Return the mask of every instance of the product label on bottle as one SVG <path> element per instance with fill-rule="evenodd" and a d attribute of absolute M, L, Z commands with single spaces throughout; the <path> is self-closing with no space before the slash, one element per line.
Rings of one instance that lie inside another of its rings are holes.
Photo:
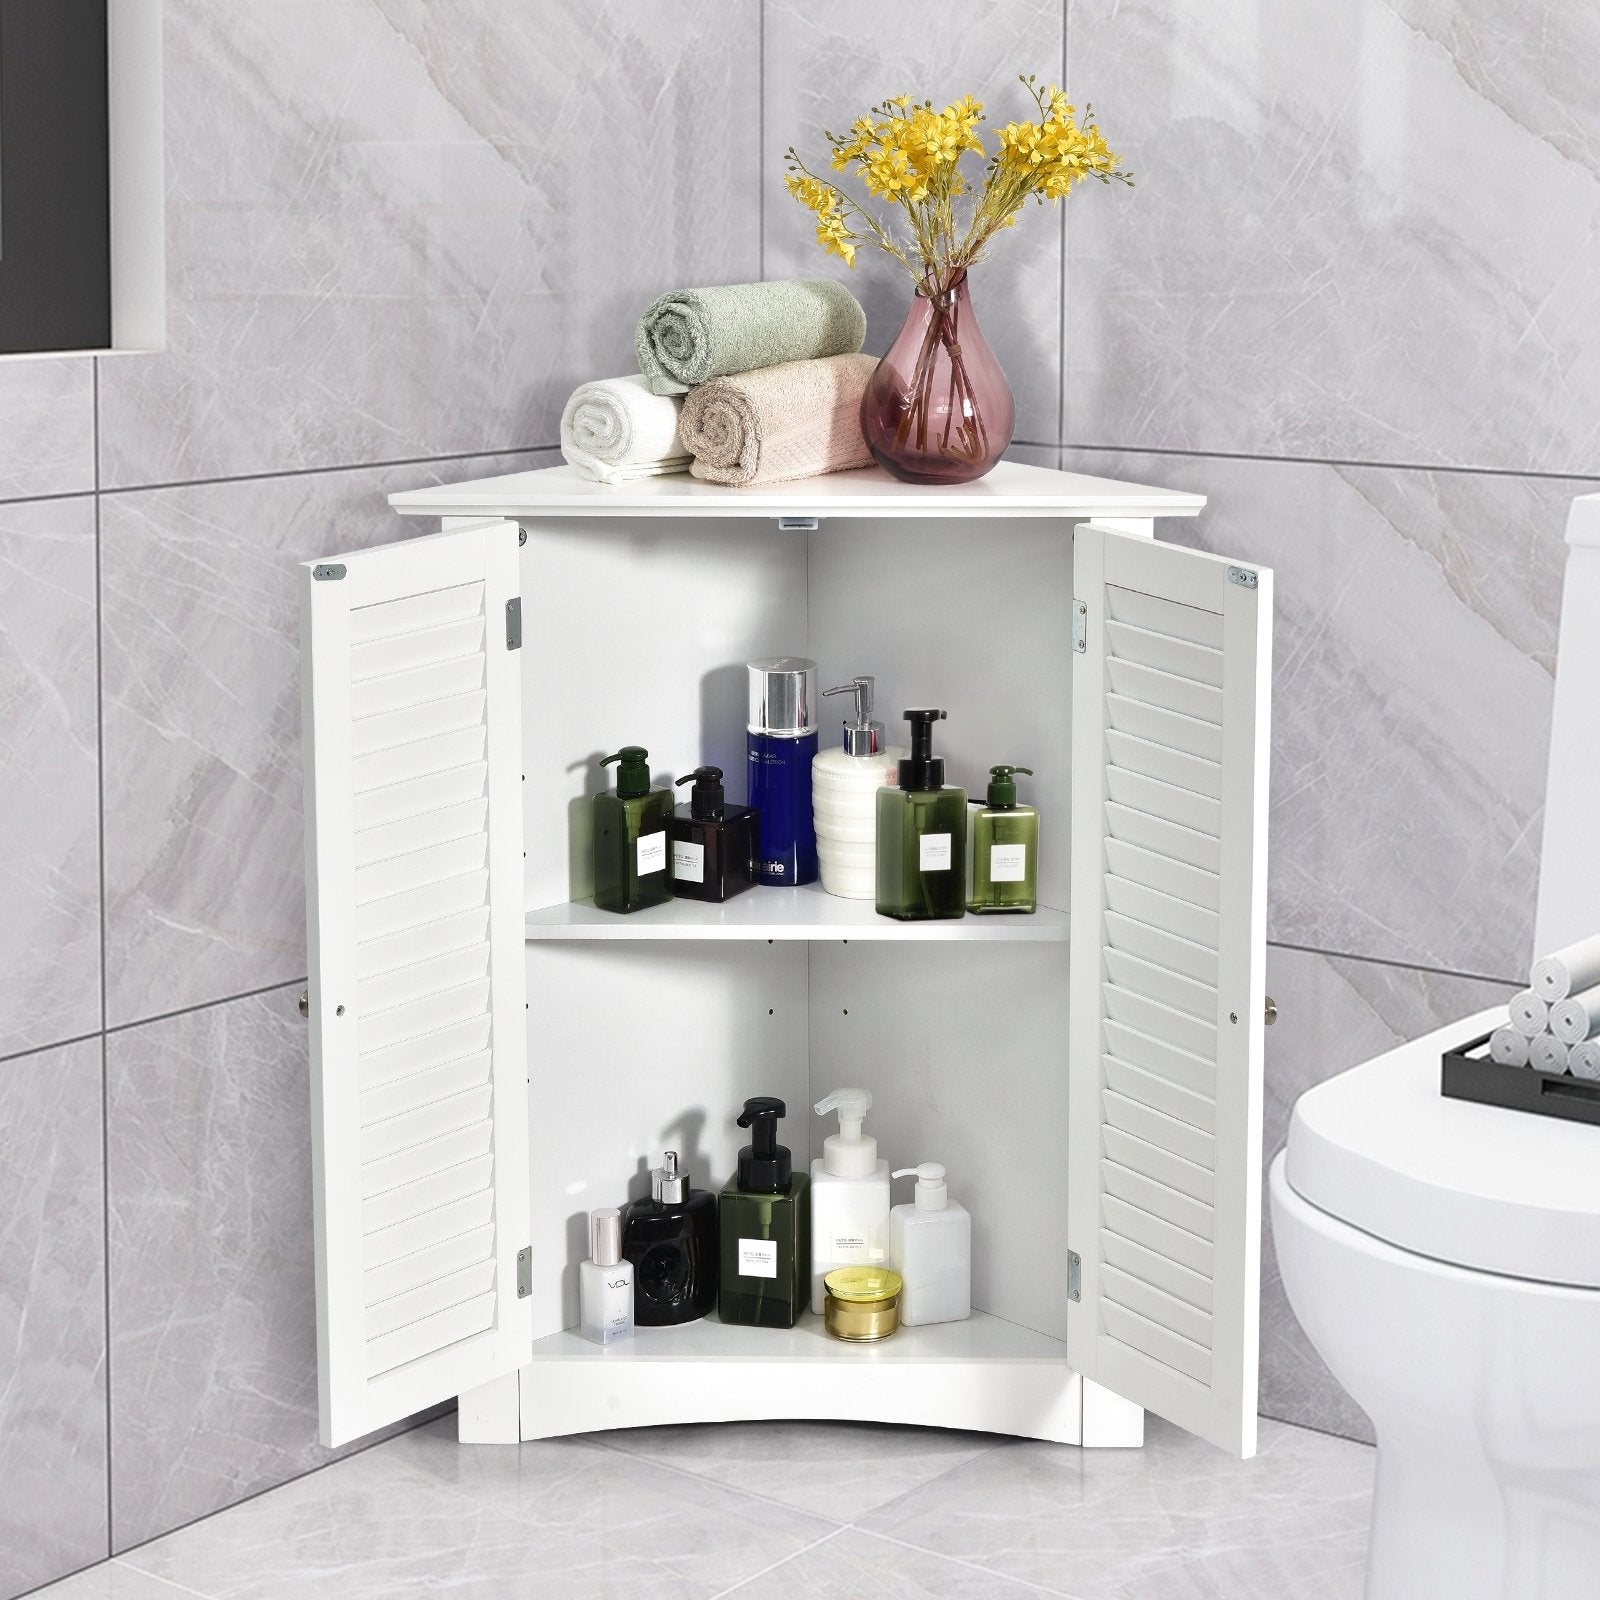
<path fill-rule="evenodd" d="M 675 880 L 699 884 L 704 882 L 704 849 L 702 845 L 686 841 L 673 841 L 673 876 Z"/>
<path fill-rule="evenodd" d="M 1026 844 L 995 844 L 990 847 L 990 878 L 994 883 L 1026 881 Z"/>
<path fill-rule="evenodd" d="M 637 872 L 641 876 L 664 870 L 667 862 L 667 835 L 664 830 L 639 837 L 637 841 Z"/>
<path fill-rule="evenodd" d="M 740 1276 L 774 1279 L 778 1276 L 777 1253 L 777 1242 L 772 1240 L 742 1239 L 738 1240 L 738 1271 Z"/>
<path fill-rule="evenodd" d="M 864 1261 L 868 1247 L 868 1240 L 863 1233 L 857 1231 L 833 1232 L 830 1241 L 831 1247 L 830 1254 L 836 1260 L 852 1264 Z"/>
<path fill-rule="evenodd" d="M 921 834 L 919 841 L 919 867 L 922 872 L 949 870 L 952 864 L 952 836 L 949 832 Z"/>

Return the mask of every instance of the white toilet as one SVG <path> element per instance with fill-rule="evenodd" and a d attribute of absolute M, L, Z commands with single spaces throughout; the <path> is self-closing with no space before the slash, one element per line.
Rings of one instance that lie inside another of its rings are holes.
<path fill-rule="evenodd" d="M 1277 1258 L 1290 1303 L 1316 1350 L 1372 1421 L 1379 1446 L 1366 1600 L 1589 1600 L 1600 1595 L 1600 1127 L 1441 1098 L 1441 1052 L 1489 1030 L 1504 1013 L 1491 1011 L 1410 1043 L 1310 1089 L 1295 1106 L 1286 1150 L 1271 1164 L 1269 1190 Z M 1600 927 L 1600 845 L 1592 828 L 1600 792 L 1600 495 L 1575 502 L 1571 523 L 1537 944 L 1552 949 Z"/>

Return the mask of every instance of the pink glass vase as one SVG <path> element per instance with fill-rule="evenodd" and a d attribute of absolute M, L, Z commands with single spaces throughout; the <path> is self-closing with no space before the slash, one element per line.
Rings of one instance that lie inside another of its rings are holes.
<path fill-rule="evenodd" d="M 966 273 L 963 268 L 942 284 L 930 279 L 921 283 L 899 334 L 870 379 L 861 404 L 861 425 L 872 455 L 885 470 L 904 482 L 933 484 L 963 483 L 980 477 L 991 469 L 1011 441 L 1015 407 L 1008 382 L 980 331 L 970 303 Z"/>

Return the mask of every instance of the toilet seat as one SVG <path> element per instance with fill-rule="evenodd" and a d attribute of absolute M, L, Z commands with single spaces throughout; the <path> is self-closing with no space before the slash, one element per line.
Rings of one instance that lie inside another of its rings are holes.
<path fill-rule="evenodd" d="M 1550 1284 L 1600 1288 L 1600 1127 L 1444 1098 L 1439 1091 L 1442 1051 L 1490 1030 L 1504 1014 L 1497 1008 L 1429 1034 L 1321 1083 L 1301 1096 L 1293 1110 L 1284 1173 L 1291 1189 L 1316 1208 L 1402 1249 L 1455 1265 Z"/>

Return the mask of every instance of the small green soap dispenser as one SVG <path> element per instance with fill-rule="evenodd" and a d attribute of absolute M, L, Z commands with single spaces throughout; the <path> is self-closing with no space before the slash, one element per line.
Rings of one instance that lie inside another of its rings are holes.
<path fill-rule="evenodd" d="M 990 769 L 986 806 L 976 810 L 972 818 L 971 886 L 967 910 L 977 914 L 1000 912 L 1033 913 L 1037 906 L 1038 813 L 1033 807 L 1017 803 L 1015 773 L 1033 774 L 1030 768 L 999 764 Z"/>
<path fill-rule="evenodd" d="M 777 1120 L 787 1114 L 784 1101 L 771 1097 L 748 1098 L 736 1125 L 752 1129 L 752 1143 L 740 1150 L 737 1176 L 726 1185 L 719 1198 L 720 1266 L 718 1313 L 723 1323 L 791 1328 L 809 1301 L 811 1260 L 809 1178 L 805 1171 L 793 1173 L 790 1150 L 776 1142 Z"/>
<path fill-rule="evenodd" d="M 629 745 L 602 759 L 601 766 L 618 762 L 617 788 L 594 796 L 594 902 L 597 908 L 625 914 L 671 900 L 669 833 L 674 807 L 670 790 L 650 787 L 647 749 Z"/>
<path fill-rule="evenodd" d="M 902 714 L 911 725 L 911 755 L 898 763 L 898 788 L 882 788 L 877 793 L 876 906 L 878 913 L 902 920 L 960 918 L 965 910 L 967 834 L 967 796 L 962 788 L 944 785 L 944 760 L 932 756 L 932 724 L 948 715 L 941 709 L 909 709 Z"/>

